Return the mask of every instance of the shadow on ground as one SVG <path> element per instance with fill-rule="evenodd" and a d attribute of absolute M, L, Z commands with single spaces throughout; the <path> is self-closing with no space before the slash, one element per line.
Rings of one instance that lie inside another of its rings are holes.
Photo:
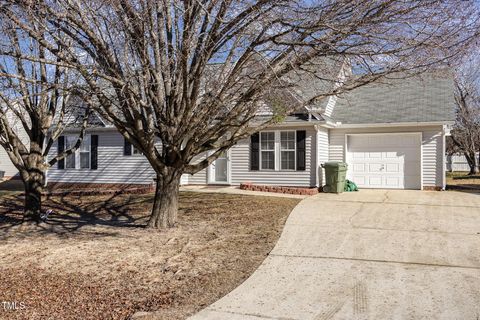
<path fill-rule="evenodd" d="M 446 188 L 448 190 L 463 192 L 471 193 L 476 194 L 480 194 L 480 184 L 473 184 L 465 183 L 463 184 L 447 185 Z"/>
<path fill-rule="evenodd" d="M 10 180 L 0 181 L 0 196 L 5 193 L 18 192 L 20 192 L 24 190 L 23 182 L 21 180 L 17 179 L 12 179 Z"/>
<path fill-rule="evenodd" d="M 120 232 L 119 228 L 126 229 L 144 228 L 148 221 L 153 201 L 153 194 L 127 194 L 88 196 L 74 195 L 56 195 L 44 200 L 42 206 L 43 212 L 51 211 L 45 221 L 33 226 L 22 225 L 22 217 L 24 198 L 22 193 L 15 193 L 0 197 L 0 238 L 7 237 L 11 233 L 20 233 L 26 236 L 46 234 L 54 234 L 67 237 L 71 234 L 83 234 L 90 236 L 113 236 Z M 225 213 L 225 208 L 231 207 L 233 202 L 237 205 L 243 201 L 249 202 L 252 196 L 219 194 L 200 194 L 189 192 L 180 193 L 179 215 L 181 218 L 178 223 L 182 223 L 183 219 L 188 219 L 193 223 L 197 225 L 220 216 Z"/>
<path fill-rule="evenodd" d="M 151 204 L 151 196 L 147 195 L 143 196 L 133 195 L 110 195 L 95 197 L 95 201 L 92 201 L 92 197 L 78 196 L 55 196 L 43 201 L 43 213 L 50 212 L 44 221 L 35 226 L 35 228 L 29 228 L 29 232 L 34 231 L 37 233 L 55 233 L 59 235 L 63 235 L 74 232 L 78 232 L 82 228 L 86 226 L 97 226 L 131 228 L 141 228 L 145 227 Z M 19 194 L 12 194 L 0 198 L 0 233 L 5 234 L 12 229 L 16 230 L 22 227 L 23 195 Z M 107 232 L 110 236 L 112 232 Z"/>

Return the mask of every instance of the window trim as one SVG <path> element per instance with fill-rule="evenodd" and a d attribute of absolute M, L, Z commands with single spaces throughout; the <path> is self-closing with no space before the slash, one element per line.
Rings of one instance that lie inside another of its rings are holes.
<path fill-rule="evenodd" d="M 280 171 L 296 171 L 297 165 L 297 130 L 280 130 L 278 135 L 279 137 L 279 167 Z M 284 132 L 293 132 L 294 134 L 294 149 L 282 149 L 281 142 L 281 133 Z M 282 166 L 282 151 L 292 152 L 293 150 L 294 154 L 294 165 L 293 169 L 283 169 Z"/>
<path fill-rule="evenodd" d="M 131 155 L 129 156 L 141 156 L 144 154 L 141 151 L 132 144 L 130 144 L 131 150 Z M 137 152 L 139 153 L 135 153 L 135 150 L 139 151 Z"/>
<path fill-rule="evenodd" d="M 88 146 L 88 157 L 89 159 L 88 164 L 89 164 L 88 168 L 81 168 L 81 161 L 80 152 L 81 154 L 80 147 L 76 149 L 73 154 L 75 158 L 75 168 L 68 168 L 67 165 L 67 157 L 65 157 L 65 165 L 63 170 L 91 170 L 91 136 L 90 134 L 86 134 L 83 139 L 82 144 L 87 140 L 86 138 L 88 137 L 89 144 Z M 66 134 L 64 135 L 65 143 L 65 150 L 69 149 L 68 144 L 68 140 L 73 137 L 74 141 L 78 140 L 78 135 Z M 81 151 L 86 153 L 87 151 Z"/>
<path fill-rule="evenodd" d="M 258 150 L 259 154 L 259 167 L 258 171 L 270 172 L 274 171 L 281 172 L 290 172 L 297 171 L 297 130 L 287 129 L 283 130 L 271 130 L 259 131 L 259 146 Z M 294 151 L 294 169 L 282 169 L 281 164 L 281 152 L 284 151 Z M 294 132 L 294 141 L 295 149 L 281 149 L 281 132 Z M 262 163 L 262 151 L 274 151 L 274 169 L 263 168 Z M 262 150 L 262 133 L 274 133 L 274 150 Z"/>
<path fill-rule="evenodd" d="M 259 132 L 259 171 L 276 171 L 277 169 L 277 160 L 276 162 L 277 156 L 277 152 L 276 147 L 277 143 L 276 138 L 277 134 L 276 131 L 269 130 L 267 131 L 263 131 Z M 262 153 L 263 151 L 268 152 L 272 152 L 273 150 L 274 156 L 274 167 L 273 169 L 269 168 L 263 168 L 262 157 Z M 273 138 L 274 144 L 273 149 L 271 149 L 263 150 L 262 145 L 262 133 L 273 133 L 274 135 L 274 140 Z"/>

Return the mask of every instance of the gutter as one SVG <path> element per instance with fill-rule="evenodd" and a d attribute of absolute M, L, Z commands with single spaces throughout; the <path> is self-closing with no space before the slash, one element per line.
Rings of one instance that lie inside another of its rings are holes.
<path fill-rule="evenodd" d="M 113 126 L 109 126 L 107 127 L 95 127 L 91 128 L 87 127 L 86 130 L 86 132 L 104 132 L 119 131 Z M 80 128 L 66 128 L 62 131 L 65 133 L 75 132 L 79 132 L 81 131 Z"/>
<path fill-rule="evenodd" d="M 415 126 L 437 126 L 452 125 L 456 122 L 452 121 L 433 121 L 429 122 L 406 122 L 384 123 L 374 123 L 352 124 L 342 124 L 341 122 L 337 122 L 335 128 L 362 128 L 385 127 L 400 127 L 404 126 L 408 127 Z"/>
<path fill-rule="evenodd" d="M 336 128 L 337 128 L 338 125 L 339 124 L 332 121 L 324 121 L 324 123 L 320 124 L 321 126 L 329 129 Z"/>

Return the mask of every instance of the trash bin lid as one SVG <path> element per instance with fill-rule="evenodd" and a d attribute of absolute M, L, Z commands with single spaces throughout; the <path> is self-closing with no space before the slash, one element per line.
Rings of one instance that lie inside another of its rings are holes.
<path fill-rule="evenodd" d="M 327 162 L 323 164 L 323 167 L 336 168 L 340 168 L 344 169 L 348 167 L 348 165 L 346 163 L 342 162 L 336 162 L 330 161 L 332 162 Z"/>

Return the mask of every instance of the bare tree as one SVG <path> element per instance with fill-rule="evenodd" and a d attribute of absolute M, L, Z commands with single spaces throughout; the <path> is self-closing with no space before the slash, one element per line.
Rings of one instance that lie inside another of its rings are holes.
<path fill-rule="evenodd" d="M 249 0 L 108 0 L 3 1 L 7 4 L 0 9 L 3 17 L 27 32 L 64 63 L 75 69 L 81 74 L 97 102 L 96 110 L 116 127 L 148 160 L 157 174 L 156 196 L 149 227 L 170 227 L 176 223 L 179 179 L 182 173 L 193 174 L 205 168 L 239 140 L 268 125 L 275 123 L 285 115 L 306 106 L 314 106 L 319 99 L 347 91 L 389 75 L 399 77 L 421 72 L 457 55 L 478 34 L 478 16 L 474 2 L 424 0 L 418 1 L 327 0 L 323 1 Z M 336 83 L 317 90 L 312 97 L 299 94 L 297 79 L 307 78 Z M 47 20 L 44 29 L 49 31 L 50 39 L 42 39 L 31 23 Z M 51 42 L 72 41 L 65 51 L 57 51 Z M 269 117 L 260 121 L 256 116 L 259 109 L 270 109 Z M 195 163 L 191 160 L 208 152 L 208 156 Z M 344 77 L 338 77 L 340 66 L 344 68 Z M 332 65 L 336 66 L 337 72 L 332 72 Z"/>
<path fill-rule="evenodd" d="M 81 114 L 75 118 L 71 118 L 78 113 L 68 109 L 72 84 L 71 73 L 57 60 L 55 65 L 46 62 L 49 58 L 49 52 L 28 35 L 3 19 L 0 28 L 2 35 L 0 39 L 0 143 L 17 169 L 24 184 L 25 192 L 24 221 L 39 221 L 41 212 L 41 195 L 46 183 L 46 172 L 48 168 L 75 151 L 80 145 L 83 138 L 89 112 L 89 108 L 84 108 Z M 47 159 L 48 152 L 56 139 L 60 136 L 67 122 L 79 122 L 81 126 L 80 134 L 74 146 L 65 150 L 51 159 Z M 36 32 L 42 33 L 38 28 Z"/>
<path fill-rule="evenodd" d="M 464 154 L 470 168 L 469 175 L 479 174 L 479 162 L 478 153 L 480 150 L 480 99 L 478 71 L 478 67 L 474 66 L 475 73 L 470 73 L 470 76 L 464 76 L 456 81 L 455 101 L 457 108 L 457 113 L 456 122 L 452 131 L 451 141 L 454 143 L 451 149 Z"/>

